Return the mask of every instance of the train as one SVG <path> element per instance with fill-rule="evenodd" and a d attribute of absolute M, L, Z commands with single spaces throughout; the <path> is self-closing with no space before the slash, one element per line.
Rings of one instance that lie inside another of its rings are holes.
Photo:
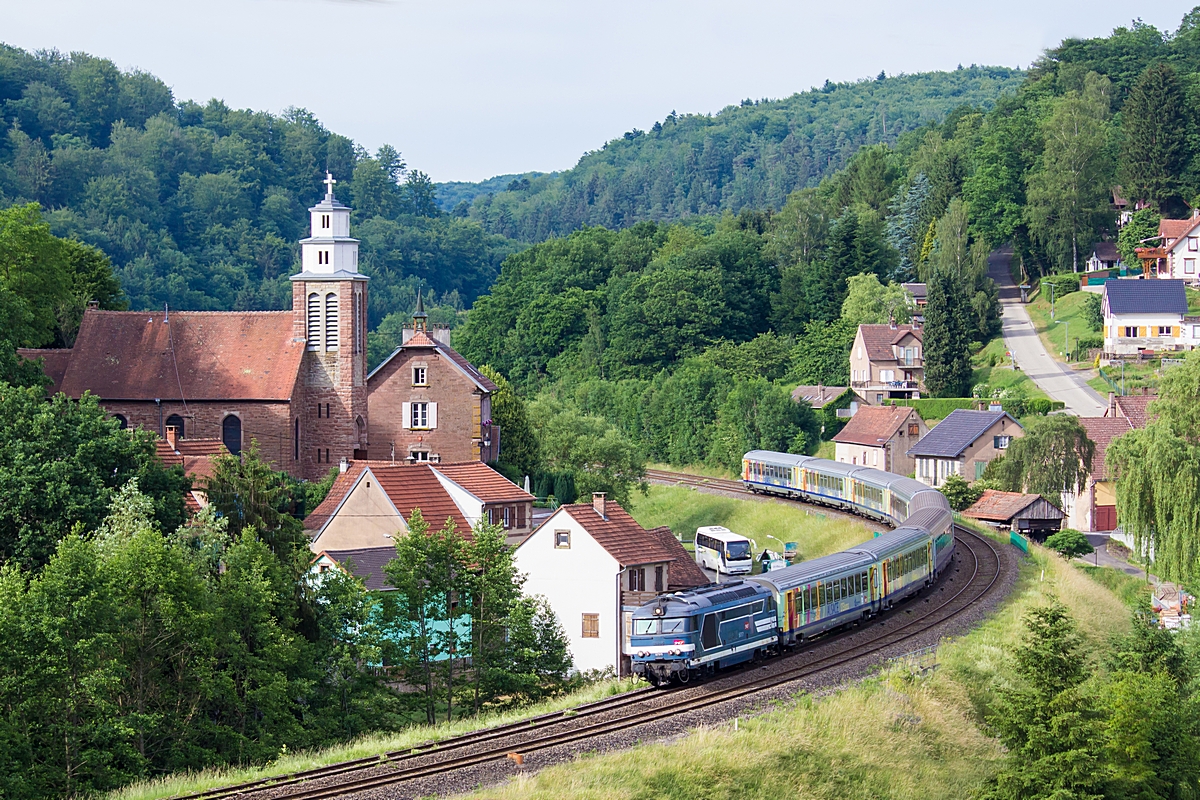
<path fill-rule="evenodd" d="M 745 453 L 742 464 L 742 484 L 752 492 L 787 497 L 847 511 L 894 527 L 853 548 L 729 583 L 712 584 L 655 598 L 633 612 L 629 654 L 633 672 L 659 686 L 682 683 L 740 663 L 759 660 L 797 646 L 819 634 L 873 617 L 934 583 L 951 561 L 955 545 L 952 511 L 943 493 L 913 479 L 872 468 L 805 456 L 758 450 Z"/>

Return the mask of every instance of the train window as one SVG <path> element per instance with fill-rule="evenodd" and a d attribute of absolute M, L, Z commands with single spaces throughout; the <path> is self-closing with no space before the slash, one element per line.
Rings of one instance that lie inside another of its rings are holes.
<path fill-rule="evenodd" d="M 659 620 L 653 619 L 634 619 L 634 635 L 651 635 L 656 633 L 656 627 Z"/>
<path fill-rule="evenodd" d="M 666 634 L 681 633 L 686 631 L 688 627 L 688 619 L 686 618 L 669 618 L 661 620 L 661 633 Z"/>

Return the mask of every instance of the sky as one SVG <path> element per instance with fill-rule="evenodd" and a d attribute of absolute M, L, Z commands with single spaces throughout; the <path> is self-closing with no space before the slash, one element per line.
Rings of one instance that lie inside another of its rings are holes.
<path fill-rule="evenodd" d="M 84 51 L 113 60 L 120 68 L 149 71 L 168 83 L 178 100 L 221 98 L 231 107 L 279 112 L 291 106 L 308 108 L 332 131 L 348 136 L 371 150 L 386 142 L 401 150 L 410 168 L 423 170 L 436 181 L 473 181 L 508 173 L 570 169 L 581 155 L 634 128 L 647 129 L 671 111 L 713 113 L 742 99 L 781 98 L 822 84 L 895 73 L 953 69 L 960 63 L 1024 67 L 1064 38 L 1104 36 L 1136 15 L 1162 30 L 1174 30 L 1193 2 L 1021 0 L 987 4 L 974 1 L 813 0 L 611 0 L 601 3 L 578 0 L 424 0 L 85 0 L 0 1 L 2 42 L 30 50 Z"/>

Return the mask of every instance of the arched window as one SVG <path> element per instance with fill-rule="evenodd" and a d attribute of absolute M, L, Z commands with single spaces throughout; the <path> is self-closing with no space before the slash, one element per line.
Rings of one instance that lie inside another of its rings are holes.
<path fill-rule="evenodd" d="M 233 455 L 239 455 L 242 448 L 242 426 L 240 418 L 232 414 L 226 416 L 222 423 L 222 441 L 227 450 Z"/>
<path fill-rule="evenodd" d="M 321 306 L 319 294 L 313 292 L 308 295 L 307 314 L 307 348 L 314 350 L 321 346 Z"/>
<path fill-rule="evenodd" d="M 183 418 L 177 414 L 172 414 L 165 419 L 165 427 L 174 427 L 176 430 L 176 436 L 179 440 L 185 438 L 185 423 Z"/>
<path fill-rule="evenodd" d="M 362 416 L 356 416 L 356 427 L 357 439 L 360 447 L 365 445 L 367 436 L 366 424 Z"/>
<path fill-rule="evenodd" d="M 338 299 L 335 293 L 329 292 L 325 297 L 325 317 L 324 321 L 325 331 L 325 350 L 338 350 Z"/>
<path fill-rule="evenodd" d="M 299 461 L 300 441 L 300 421 L 298 417 L 294 421 L 293 455 L 293 461 Z"/>
<path fill-rule="evenodd" d="M 128 428 L 128 421 L 126 417 L 120 414 L 116 414 L 112 417 L 119 422 L 120 429 L 124 430 Z"/>

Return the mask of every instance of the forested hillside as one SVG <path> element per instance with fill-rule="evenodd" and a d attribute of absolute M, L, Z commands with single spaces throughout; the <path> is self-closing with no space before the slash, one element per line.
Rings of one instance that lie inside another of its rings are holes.
<path fill-rule="evenodd" d="M 613 192 L 595 194 L 593 203 L 555 205 L 546 199 L 589 182 L 648 180 L 656 175 L 638 154 L 665 153 L 678 125 L 699 133 L 737 130 L 764 148 L 769 137 L 745 128 L 751 118 L 768 123 L 776 106 L 749 105 L 709 118 L 688 118 L 617 142 L 585 158 L 575 171 L 531 181 L 531 187 L 476 201 L 472 215 L 507 209 L 518 237 L 555 229 L 554 209 L 636 209 L 627 216 L 609 215 L 600 227 L 576 231 L 509 257 L 491 293 L 478 299 L 457 341 L 468 357 L 497 368 L 528 394 L 544 393 L 620 428 L 650 457 L 680 464 L 703 460 L 723 466 L 754 445 L 811 450 L 817 444 L 805 419 L 787 420 L 767 399 L 798 383 L 848 384 L 848 350 L 857 324 L 908 318 L 900 281 L 921 280 L 930 286 L 924 326 L 925 390 L 937 397 L 967 397 L 993 388 L 973 385 L 971 356 L 998 331 L 996 289 L 987 275 L 987 253 L 1004 242 L 1013 243 L 1020 264 L 1034 277 L 1080 269 L 1095 242 L 1117 236 L 1111 189 L 1146 205 L 1120 235 L 1124 250 L 1156 232 L 1159 214 L 1185 215 L 1200 199 L 1200 12 L 1192 11 L 1174 34 L 1137 24 L 1100 39 L 1065 42 L 1039 59 L 1018 91 L 974 107 L 960 105 L 944 118 L 861 148 L 845 140 L 846 166 L 783 198 L 733 191 L 740 177 L 766 176 L 766 165 L 723 173 L 731 180 L 698 211 L 725 212 L 670 222 L 632 221 L 643 216 L 683 216 L 679 192 L 649 207 L 616 203 Z M 833 89 L 849 98 L 872 83 Z M 811 163 L 800 157 L 777 162 L 797 170 Z M 839 128 L 821 129 L 822 142 L 837 140 Z M 1025 399 L 1004 388 L 1009 403 Z M 650 195 L 628 192 L 639 203 Z"/>
<path fill-rule="evenodd" d="M 369 315 L 372 328 L 392 311 L 410 312 L 421 280 L 450 315 L 466 307 L 491 284 L 504 257 L 516 249 L 513 243 L 484 232 L 476 222 L 442 216 L 427 175 L 407 168 L 399 152 L 386 145 L 372 156 L 348 138 L 329 132 L 307 110 L 291 109 L 282 116 L 230 108 L 215 99 L 204 105 L 175 99 L 163 81 L 143 72 L 121 73 L 112 62 L 85 54 L 31 53 L 0 45 L 0 115 L 6 133 L 0 137 L 0 207 L 31 200 L 40 203 L 55 235 L 76 237 L 103 250 L 113 262 L 132 308 L 266 309 L 289 307 L 297 240 L 305 234 L 306 208 L 320 198 L 326 168 L 338 178 L 337 197 L 355 207 L 355 234 L 362 239 L 361 270 L 372 276 Z"/>
<path fill-rule="evenodd" d="M 813 185 L 845 166 L 861 146 L 895 142 L 901 134 L 941 120 L 961 105 L 986 111 L 1004 94 L 1015 92 L 1024 76 L 1020 70 L 975 66 L 950 72 L 933 72 L 827 85 L 780 100 L 746 101 L 715 114 L 671 114 L 648 131 L 633 130 L 584 155 L 574 169 L 550 175 L 526 176 L 501 193 L 482 192 L 470 207 L 459 205 L 454 212 L 481 221 L 489 231 L 532 243 L 588 225 L 622 228 L 643 220 L 665 220 L 751 208 L 780 208 L 792 191 Z M 454 197 L 466 197 L 458 185 Z"/>

